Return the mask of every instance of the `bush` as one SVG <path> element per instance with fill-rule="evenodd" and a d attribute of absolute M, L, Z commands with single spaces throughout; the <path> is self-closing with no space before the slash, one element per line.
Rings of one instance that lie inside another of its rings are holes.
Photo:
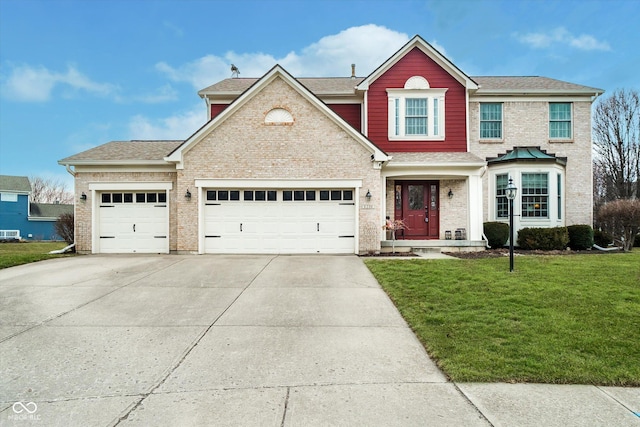
<path fill-rule="evenodd" d="M 520 230 L 519 229 L 517 243 L 523 249 L 527 249 L 532 250 L 536 249 L 541 250 L 565 250 L 569 242 L 569 235 L 566 227 L 555 227 L 553 228 L 524 228 Z"/>
<path fill-rule="evenodd" d="M 593 246 L 594 242 L 594 233 L 593 228 L 589 225 L 572 225 L 567 227 L 569 238 L 569 247 L 574 250 L 584 250 L 589 249 Z"/>
<path fill-rule="evenodd" d="M 501 222 L 484 222 L 483 227 L 484 233 L 488 241 L 488 245 L 492 248 L 499 248 L 503 247 L 506 243 L 509 237 L 509 225 L 505 223 Z"/>
<path fill-rule="evenodd" d="M 613 242 L 613 236 L 601 230 L 595 230 L 594 233 L 594 243 L 599 246 L 605 248 L 610 244 Z"/>
<path fill-rule="evenodd" d="M 74 241 L 74 215 L 71 213 L 67 213 L 60 215 L 55 224 L 55 230 L 58 235 L 69 244 L 72 244 Z"/>

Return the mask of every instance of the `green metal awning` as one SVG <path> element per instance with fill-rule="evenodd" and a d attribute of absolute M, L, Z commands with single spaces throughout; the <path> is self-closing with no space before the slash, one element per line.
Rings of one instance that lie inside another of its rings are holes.
<path fill-rule="evenodd" d="M 493 164 L 511 162 L 554 162 L 562 165 L 566 165 L 567 159 L 566 157 L 559 157 L 554 154 L 548 154 L 545 150 L 541 150 L 540 147 L 528 146 L 524 146 L 520 147 L 516 147 L 497 157 L 487 157 L 486 159 L 489 165 Z"/>

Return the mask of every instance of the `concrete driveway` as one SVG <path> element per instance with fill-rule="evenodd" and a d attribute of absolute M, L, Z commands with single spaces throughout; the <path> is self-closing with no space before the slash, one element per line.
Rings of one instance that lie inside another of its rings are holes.
<path fill-rule="evenodd" d="M 526 405 L 530 390 L 518 390 L 518 396 L 487 385 L 457 385 L 446 381 L 360 259 L 354 256 L 85 256 L 47 261 L 0 271 L 0 425 L 108 426 L 108 425 L 201 426 L 211 425 L 309 426 L 309 425 L 433 425 L 433 426 L 480 426 L 501 424 L 489 419 L 504 409 L 495 409 L 497 398 L 517 417 Z M 630 410 L 606 411 L 614 406 L 606 399 L 589 409 L 601 414 L 617 413 L 606 421 L 636 422 Z M 620 389 L 620 398 L 632 401 L 636 395 Z M 509 407 L 509 398 L 524 406 L 518 408 Z"/>

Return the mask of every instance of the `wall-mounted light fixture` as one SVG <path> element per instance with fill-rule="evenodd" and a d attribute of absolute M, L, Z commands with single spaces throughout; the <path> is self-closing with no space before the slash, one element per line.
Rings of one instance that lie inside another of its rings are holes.
<path fill-rule="evenodd" d="M 452 199 L 454 195 L 454 192 L 453 194 L 452 189 L 449 189 L 448 193 L 447 194 L 449 199 Z"/>
<path fill-rule="evenodd" d="M 190 193 L 189 189 L 187 189 L 185 194 L 185 198 L 188 200 L 190 200 L 192 195 L 191 196 L 191 191 Z"/>
<path fill-rule="evenodd" d="M 370 201 L 372 196 L 371 192 L 369 191 L 371 190 L 368 190 L 365 196 L 368 202 L 369 201 Z"/>
<path fill-rule="evenodd" d="M 82 201 L 86 201 L 87 200 L 87 196 L 85 192 L 82 192 L 81 196 L 80 197 L 80 198 Z"/>

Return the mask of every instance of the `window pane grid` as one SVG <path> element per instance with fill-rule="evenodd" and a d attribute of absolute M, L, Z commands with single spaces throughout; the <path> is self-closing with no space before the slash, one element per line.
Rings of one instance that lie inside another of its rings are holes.
<path fill-rule="evenodd" d="M 571 138 L 571 123 L 572 119 L 571 114 L 571 103 L 549 103 L 549 134 L 550 138 Z"/>
<path fill-rule="evenodd" d="M 496 175 L 496 210 L 498 218 L 504 218 L 508 217 L 508 206 L 509 208 L 508 200 L 506 196 L 506 189 L 508 182 L 508 175 L 506 174 Z"/>
<path fill-rule="evenodd" d="M 480 138 L 485 139 L 502 139 L 502 104 L 498 103 L 482 103 L 480 106 Z"/>
<path fill-rule="evenodd" d="M 407 135 L 427 135 L 427 98 L 409 98 L 405 100 L 405 131 Z"/>
<path fill-rule="evenodd" d="M 522 175 L 522 216 L 527 217 L 548 218 L 548 175 L 544 173 L 527 173 Z"/>

